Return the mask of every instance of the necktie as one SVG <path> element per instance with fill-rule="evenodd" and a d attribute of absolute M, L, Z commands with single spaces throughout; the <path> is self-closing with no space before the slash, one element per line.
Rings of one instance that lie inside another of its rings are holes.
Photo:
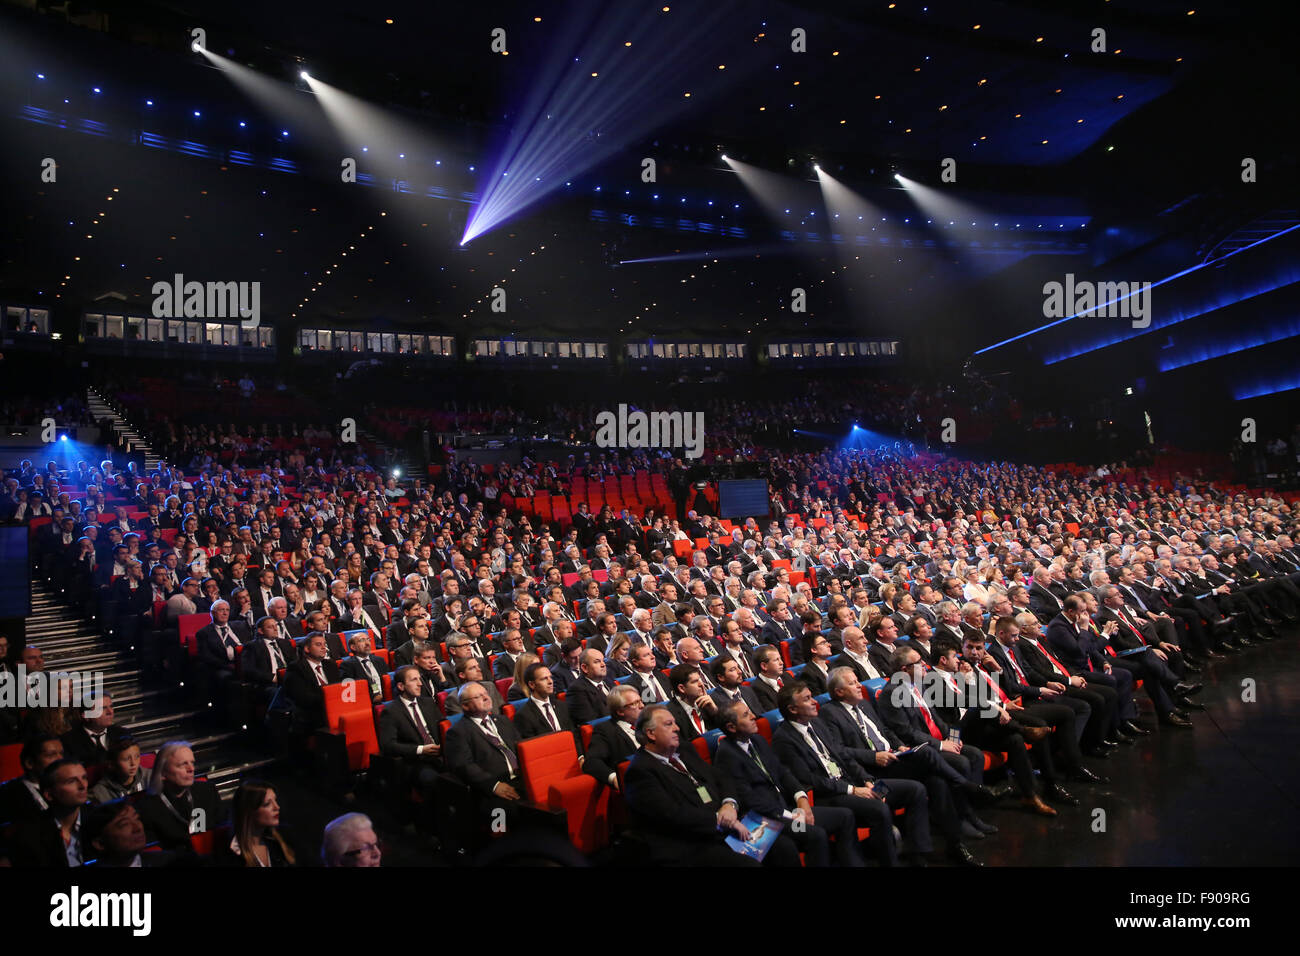
<path fill-rule="evenodd" d="M 1013 653 L 1008 648 L 1006 655 L 1010 663 L 1018 678 L 1019 683 L 1023 685 L 1027 685 L 1024 673 L 1017 662 Z"/>
<path fill-rule="evenodd" d="M 485 733 L 493 744 L 501 753 L 507 764 L 509 772 L 512 777 L 516 775 L 518 767 L 518 761 L 513 752 L 504 742 L 497 732 L 490 716 L 481 718 L 481 725 Z"/>
<path fill-rule="evenodd" d="M 691 717 L 698 733 L 702 735 L 704 732 L 704 727 L 698 710 L 692 708 Z"/>
<path fill-rule="evenodd" d="M 267 642 L 270 651 L 274 666 L 277 668 L 284 667 L 284 659 L 280 649 L 275 641 L 273 640 Z"/>
<path fill-rule="evenodd" d="M 936 739 L 944 739 L 928 708 L 924 703 L 922 698 L 917 688 L 913 685 L 912 692 L 931 736 Z"/>
<path fill-rule="evenodd" d="M 410 709 L 412 719 L 421 738 L 422 744 L 431 744 L 434 742 L 425 725 L 422 715 L 419 711 L 417 699 L 411 699 L 408 705 Z"/>
<path fill-rule="evenodd" d="M 543 708 L 548 722 L 553 731 L 558 731 L 560 728 L 549 701 L 549 699 L 543 703 Z"/>
<path fill-rule="evenodd" d="M 741 667 L 742 673 L 745 678 L 749 678 L 753 676 L 752 671 L 748 663 L 747 657 L 743 653 L 737 656 L 737 660 Z"/>
<path fill-rule="evenodd" d="M 993 681 L 990 675 L 981 670 L 979 672 L 989 686 L 996 691 L 1000 699 L 1004 704 L 1009 701 L 1009 698 L 999 685 Z"/>
<path fill-rule="evenodd" d="M 1123 613 L 1123 608 L 1117 611 L 1117 617 L 1131 630 L 1140 642 L 1142 646 L 1146 646 L 1147 642 L 1143 638 L 1141 634 L 1135 626 L 1128 620 L 1127 616 Z"/>
<path fill-rule="evenodd" d="M 1045 645 L 1040 643 L 1039 648 L 1060 674 L 1067 677 L 1068 683 L 1068 673 L 1062 665 L 1050 654 Z"/>
<path fill-rule="evenodd" d="M 873 750 L 889 750 L 888 744 L 875 730 L 871 722 L 867 720 L 858 707 L 850 705 L 849 709 L 856 722 Z"/>
<path fill-rule="evenodd" d="M 318 663 L 313 665 L 313 669 L 315 673 L 318 682 L 318 686 L 325 686 L 327 683 L 321 665 Z"/>
<path fill-rule="evenodd" d="M 234 651 L 237 644 L 228 627 L 222 626 L 220 629 L 220 633 L 225 646 L 228 659 L 233 660 L 234 656 Z"/>
<path fill-rule="evenodd" d="M 778 690 L 783 689 L 784 684 L 783 683 L 783 678 L 777 678 L 776 683 Z"/>

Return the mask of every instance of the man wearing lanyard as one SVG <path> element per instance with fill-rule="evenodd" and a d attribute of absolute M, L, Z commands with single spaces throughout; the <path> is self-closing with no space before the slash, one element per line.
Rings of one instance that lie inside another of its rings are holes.
<path fill-rule="evenodd" d="M 349 640 L 349 645 L 352 655 L 339 663 L 339 671 L 343 679 L 350 679 L 364 684 L 369 691 L 372 703 L 378 703 L 383 699 L 382 673 L 387 669 L 383 662 L 371 654 L 371 640 L 368 632 L 355 632 Z"/>
<path fill-rule="evenodd" d="M 728 834 L 747 841 L 750 832 L 740 820 L 738 801 L 731 792 L 730 782 L 719 776 L 689 748 L 679 751 L 680 737 L 676 718 L 667 706 L 653 705 L 645 708 L 637 722 L 637 737 L 642 746 L 632 758 L 625 776 L 625 796 L 632 827 L 645 835 L 646 852 L 654 865 L 689 863 L 695 866 L 757 866 L 757 860 L 731 850 L 724 841 Z M 792 842 L 777 839 L 764 862 L 768 865 L 798 866 L 798 853 Z"/>

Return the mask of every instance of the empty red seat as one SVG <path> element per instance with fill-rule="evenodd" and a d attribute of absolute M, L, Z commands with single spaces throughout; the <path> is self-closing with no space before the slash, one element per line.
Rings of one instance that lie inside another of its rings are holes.
<path fill-rule="evenodd" d="M 570 839 L 582 853 L 592 853 L 604 846 L 608 839 L 608 790 L 589 774 L 582 773 L 573 736 L 567 731 L 521 740 L 518 750 L 527 798 L 535 803 L 566 811 Z"/>

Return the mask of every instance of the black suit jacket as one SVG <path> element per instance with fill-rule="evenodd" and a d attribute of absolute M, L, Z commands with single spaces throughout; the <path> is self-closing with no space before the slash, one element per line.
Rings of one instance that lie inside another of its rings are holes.
<path fill-rule="evenodd" d="M 805 665 L 798 678 L 809 686 L 815 697 L 828 692 L 829 662 L 828 663 L 827 675 L 824 675 L 810 663 Z"/>
<path fill-rule="evenodd" d="M 668 707 L 676 721 L 679 731 L 680 742 L 684 744 L 702 735 L 691 720 L 685 707 L 674 697 L 668 702 Z M 716 715 L 707 710 L 701 710 L 701 719 L 706 731 L 717 728 Z"/>
<path fill-rule="evenodd" d="M 272 659 L 263 638 L 257 636 L 245 645 L 241 658 L 241 676 L 244 681 L 265 685 L 273 683 Z M 284 658 L 286 669 L 296 661 L 296 649 L 293 642 L 283 639 L 276 639 Z"/>
<path fill-rule="evenodd" d="M 865 769 L 846 751 L 835 744 L 833 734 L 815 718 L 811 724 L 830 756 L 839 766 L 843 775 L 837 782 L 831 778 L 815 752 L 807 743 L 791 721 L 784 721 L 774 729 L 772 744 L 776 755 L 797 781 L 799 789 L 815 794 L 819 798 L 846 794 L 847 784 L 863 785 L 872 779 Z"/>
<path fill-rule="evenodd" d="M 308 660 L 304 658 L 291 664 L 287 669 L 283 687 L 284 695 L 293 705 L 302 723 L 313 728 L 323 726 L 325 721 L 324 692 Z M 338 683 L 340 679 L 339 665 L 334 661 L 328 659 L 321 662 L 322 671 L 328 684 Z"/>
<path fill-rule="evenodd" d="M 732 780 L 742 812 L 752 810 L 765 816 L 781 819 L 783 812 L 795 808 L 794 796 L 803 789 L 793 774 L 782 763 L 772 746 L 760 735 L 755 734 L 748 742 L 752 756 L 745 753 L 734 739 L 725 736 L 719 743 L 713 762 L 715 766 Z"/>
<path fill-rule="evenodd" d="M 210 623 L 196 632 L 197 654 L 200 664 L 210 670 L 233 671 L 234 663 L 226 654 L 225 646 L 220 638 L 215 623 Z M 233 637 L 242 645 L 250 642 L 252 635 L 245 622 L 232 619 L 227 624 Z"/>
<path fill-rule="evenodd" d="M 867 656 L 882 676 L 889 677 L 891 670 L 889 662 L 893 652 L 891 648 L 873 640 L 867 647 Z M 894 648 L 901 646 L 896 641 Z"/>
<path fill-rule="evenodd" d="M 764 681 L 760 677 L 756 677 L 750 685 L 759 704 L 760 710 L 755 712 L 760 714 L 777 708 L 778 691 L 772 688 Z M 797 678 L 788 671 L 782 675 L 782 681 L 787 684 Z"/>
<path fill-rule="evenodd" d="M 657 757 L 640 749 L 632 757 L 625 778 L 625 797 L 633 827 L 654 837 L 648 841 L 654 863 L 686 862 L 700 845 L 721 843 L 725 837 L 717 829 L 717 813 L 726 798 L 735 799 L 734 785 L 720 770 L 705 763 L 688 747 L 678 751 L 677 756 L 689 772 L 689 776 L 676 771 Z M 709 797 L 707 803 L 701 800 L 697 785 L 704 786 Z"/>
<path fill-rule="evenodd" d="M 874 749 L 855 721 L 839 702 L 832 702 L 821 708 L 818 718 L 834 738 L 836 744 L 851 754 L 866 768 L 875 767 Z M 876 709 L 869 696 L 856 704 L 863 716 L 870 721 L 892 750 L 904 746 L 902 740 L 892 731 Z"/>
<path fill-rule="evenodd" d="M 931 734 L 920 709 L 909 701 L 904 705 L 894 703 L 896 690 L 900 700 L 907 700 L 899 684 L 892 680 L 884 687 L 874 702 L 875 708 L 885 723 L 895 736 L 909 746 L 914 746 L 928 741 L 935 742 L 936 738 Z M 943 740 L 948 736 L 948 726 L 932 706 L 930 712 Z"/>
<path fill-rule="evenodd" d="M 370 677 L 366 672 L 361 660 L 354 655 L 345 658 L 339 662 L 338 668 L 341 679 L 348 678 L 366 685 L 371 692 L 372 697 L 382 694 L 382 678 L 387 669 L 383 661 L 372 655 L 368 658 L 379 679 L 380 683 L 377 690 L 369 686 Z"/>
<path fill-rule="evenodd" d="M 144 825 L 149 842 L 158 842 L 163 849 L 187 853 L 193 852 L 189 831 L 189 819 L 184 819 L 168 808 L 161 795 L 145 793 L 140 795 L 135 805 Z M 191 788 L 192 809 L 203 811 L 205 831 L 212 831 L 225 822 L 221 798 L 215 786 L 206 780 L 196 780 Z"/>
<path fill-rule="evenodd" d="M 475 721 L 463 716 L 448 731 L 443 744 L 443 762 L 475 791 L 485 795 L 491 794 L 497 782 L 508 782 L 512 779 L 506 758 Z M 515 766 L 518 767 L 517 751 L 520 737 L 514 725 L 502 716 L 490 715 L 497 732 L 506 748 L 515 753 Z"/>
<path fill-rule="evenodd" d="M 590 743 L 587 747 L 583 770 L 603 783 L 608 782 L 609 775 L 616 772 L 619 765 L 637 751 L 637 746 L 629 737 L 626 732 L 611 719 L 603 721 L 594 725 Z"/>
<path fill-rule="evenodd" d="M 521 740 L 556 732 L 547 721 L 542 708 L 530 698 L 515 704 L 514 726 Z M 550 701 L 561 731 L 568 731 L 574 737 L 576 753 L 583 754 L 581 734 L 569 711 L 566 702 L 554 697 Z"/>
<path fill-rule="evenodd" d="M 65 758 L 78 760 L 88 767 L 104 763 L 108 757 L 108 749 L 98 747 L 84 727 L 79 726 L 61 736 Z M 127 729 L 121 725 L 114 724 L 108 728 L 106 739 L 107 747 L 111 747 L 124 737 L 129 736 Z"/>
<path fill-rule="evenodd" d="M 46 812 L 44 807 L 37 803 L 30 790 L 23 782 L 23 778 L 19 777 L 6 782 L 0 786 L 0 822 L 8 823 L 32 819 L 40 816 Z"/>
<path fill-rule="evenodd" d="M 431 755 L 417 755 L 417 748 L 424 743 L 409 712 L 406 700 L 399 695 L 384 706 L 380 713 L 379 746 L 382 754 L 406 759 L 428 759 Z M 440 743 L 439 724 L 443 718 L 434 700 L 424 696 L 416 698 L 419 709 L 434 743 Z"/>
<path fill-rule="evenodd" d="M 634 673 L 628 683 L 639 692 L 644 702 L 649 703 L 671 700 L 672 692 L 668 680 L 656 670 L 650 675 L 664 693 L 660 694 L 653 691 L 648 677 L 639 673 Z"/>
<path fill-rule="evenodd" d="M 566 692 L 565 703 L 575 724 L 584 724 L 608 714 L 607 697 L 615 685 L 613 681 L 606 678 L 598 689 L 585 676 L 571 683 Z"/>
<path fill-rule="evenodd" d="M 757 716 L 762 714 L 761 704 L 752 687 L 742 683 L 738 689 L 744 703 L 748 705 L 751 711 Z M 711 691 L 710 695 L 720 708 L 726 703 L 730 702 L 732 698 L 728 692 L 722 687 L 718 687 Z"/>

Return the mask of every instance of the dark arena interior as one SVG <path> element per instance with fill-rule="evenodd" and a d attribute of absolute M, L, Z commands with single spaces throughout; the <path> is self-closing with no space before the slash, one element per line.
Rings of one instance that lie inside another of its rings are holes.
<path fill-rule="evenodd" d="M 0 5 L 0 223 L 0 861 L 49 886 L 125 887 L 108 868 L 187 869 L 186 880 L 233 867 L 323 868 L 779 868 L 794 891 L 836 868 L 889 868 L 935 900 L 970 901 L 1009 870 L 1096 882 L 1114 895 L 1075 917 L 1168 916 L 1160 892 L 1209 920 L 1251 915 L 1195 874 L 1295 864 L 1300 846 L 1294 724 L 1300 712 L 1300 198 L 1296 153 L 1297 60 L 1278 11 L 1222 0 L 859 0 L 409 3 L 8 0 Z M 1181 875 L 1137 883 L 1144 867 Z"/>

